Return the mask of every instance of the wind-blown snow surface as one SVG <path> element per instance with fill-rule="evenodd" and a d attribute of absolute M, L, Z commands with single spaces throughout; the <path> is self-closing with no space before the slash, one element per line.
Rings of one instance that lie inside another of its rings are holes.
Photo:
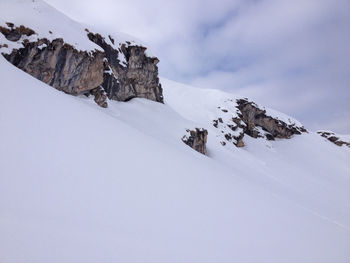
<path fill-rule="evenodd" d="M 0 26 L 7 26 L 6 22 L 14 23 L 15 26 L 23 25 L 35 31 L 36 34 L 26 38 L 30 41 L 36 41 L 45 38 L 49 40 L 53 40 L 58 38 L 62 38 L 67 43 L 73 46 L 78 50 L 92 52 L 90 51 L 98 50 L 103 51 L 100 47 L 88 39 L 87 30 L 93 33 L 98 33 L 102 35 L 107 43 L 116 49 L 120 48 L 121 44 L 132 45 L 144 45 L 143 42 L 129 35 L 119 32 L 106 32 L 103 30 L 97 29 L 92 25 L 84 25 L 73 20 L 61 13 L 45 2 L 41 0 L 0 0 Z M 23 37 L 17 42 L 10 42 L 0 33 L 0 42 L 7 44 L 9 48 L 2 48 L 1 53 L 11 53 L 13 48 L 20 48 L 24 46 L 22 45 Z M 153 56 L 152 52 L 148 48 L 146 52 L 148 56 Z M 125 59 L 121 53 L 119 58 L 122 63 Z M 111 42 L 109 36 L 115 40 L 115 44 Z"/>
<path fill-rule="evenodd" d="M 196 124 L 182 118 L 170 106 L 139 99 L 126 103 L 110 102 L 110 108 L 105 110 L 98 107 L 89 100 L 70 96 L 55 90 L 25 74 L 1 58 L 0 63 L 3 95 L 0 99 L 0 128 L 1 132 L 0 165 L 0 262 L 236 262 L 348 262 L 350 257 L 349 200 L 349 152 L 324 141 L 313 134 L 298 136 L 290 140 L 273 142 L 268 149 L 263 142 L 249 142 L 246 149 L 227 149 L 219 146 L 209 137 L 210 159 L 194 151 L 180 141 L 183 128 Z M 165 83 L 165 91 L 176 90 L 176 83 Z"/>
<path fill-rule="evenodd" d="M 213 90 L 197 89 L 162 79 L 166 105 L 136 98 L 126 103 L 110 101 L 108 110 L 99 107 L 89 98 L 69 96 L 48 86 L 17 69 L 0 56 L 0 87 L 3 94 L 0 98 L 0 262 L 53 262 L 177 262 L 235 262 L 348 263 L 350 258 L 350 150 L 346 147 L 338 147 L 312 132 L 286 140 L 268 141 L 245 138 L 246 147 L 237 149 L 233 144 L 222 146 L 216 130 L 212 126 L 212 120 L 222 113 L 217 107 L 230 107 L 226 100 L 235 99 L 233 95 Z M 186 128 L 203 127 L 209 130 L 207 157 L 195 152 L 181 141 Z M 288 121 L 295 121 L 279 113 L 267 111 Z M 61 20 L 63 28 L 68 28 L 65 20 Z M 78 43 L 80 47 L 87 47 L 85 43 Z"/>

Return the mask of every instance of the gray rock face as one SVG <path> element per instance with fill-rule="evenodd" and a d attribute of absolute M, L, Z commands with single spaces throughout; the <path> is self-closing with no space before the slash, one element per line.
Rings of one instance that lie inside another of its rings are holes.
<path fill-rule="evenodd" d="M 161 85 L 159 82 L 157 63 L 160 61 L 156 58 L 150 58 L 145 55 L 146 48 L 139 46 L 126 46 L 124 43 L 118 50 L 114 49 L 111 45 L 107 44 L 104 38 L 98 34 L 89 33 L 88 35 L 89 39 L 104 49 L 106 55 L 104 79 L 102 86 L 106 92 L 109 99 L 121 101 L 127 101 L 136 97 L 144 98 L 163 103 L 163 97 Z M 118 58 L 120 52 L 126 59 L 126 63 L 122 63 Z M 109 36 L 112 43 L 115 41 Z"/>
<path fill-rule="evenodd" d="M 282 138 L 287 139 L 294 135 L 303 133 L 308 131 L 302 126 L 298 126 L 292 122 L 288 123 L 288 124 L 280 120 L 267 115 L 265 110 L 261 109 L 253 102 L 249 101 L 246 99 L 239 99 L 237 100 L 229 99 L 224 101 L 225 109 L 218 105 L 218 118 L 213 120 L 212 125 L 219 130 L 218 137 L 221 138 L 221 144 L 225 146 L 231 143 L 238 147 L 244 147 L 244 136 L 250 136 L 254 138 L 264 138 L 268 140 L 275 140 L 275 138 Z"/>
<path fill-rule="evenodd" d="M 2 54 L 9 62 L 36 78 L 57 89 L 73 95 L 84 94 L 88 95 L 91 94 L 95 96 L 96 103 L 102 107 L 107 107 L 106 96 L 111 100 L 126 101 L 136 97 L 144 98 L 163 103 L 163 97 L 161 85 L 159 82 L 157 63 L 160 61 L 156 58 L 147 57 L 145 53 L 146 48 L 139 46 L 128 46 L 124 44 L 118 50 L 109 45 L 101 35 L 87 32 L 89 39 L 104 49 L 104 51 L 85 52 L 76 50 L 73 46 L 65 43 L 63 39 L 56 39 L 52 41 L 45 39 L 40 39 L 35 42 L 31 42 L 26 38 L 36 33 L 34 31 L 23 26 L 16 27 L 11 23 L 7 23 L 7 27 L 0 27 L 0 32 L 5 36 L 7 40 L 15 42 L 22 40 L 23 48 L 15 49 L 9 54 Z M 123 65 L 119 59 L 120 54 L 127 59 Z M 110 37 L 111 43 L 115 41 Z M 2 47 L 7 47 L 5 43 Z"/>
<path fill-rule="evenodd" d="M 253 102 L 249 102 L 248 100 L 241 99 L 237 101 L 237 107 L 240 112 L 239 116 L 246 125 L 244 128 L 244 133 L 253 137 L 256 138 L 260 136 L 259 131 L 254 128 L 260 127 L 267 132 L 266 138 L 272 140 L 275 138 L 283 138 L 287 139 L 296 134 L 300 135 L 302 132 L 306 132 L 306 129 L 303 127 L 298 127 L 294 125 L 289 125 L 282 121 L 278 120 L 266 115 L 266 111 L 258 108 Z"/>
<path fill-rule="evenodd" d="M 86 52 L 78 51 L 71 46 L 64 43 L 63 39 L 56 39 L 51 42 L 46 39 L 42 39 L 36 42 L 23 42 L 24 47 L 14 51 L 10 54 L 4 54 L 4 56 L 9 62 L 36 78 L 57 89 L 73 95 L 80 94 L 93 89 L 102 84 L 103 80 L 103 74 L 104 70 L 103 63 L 104 53 L 96 51 L 91 55 Z"/>
<path fill-rule="evenodd" d="M 202 153 L 202 154 L 206 155 L 207 152 L 206 147 L 208 131 L 204 129 L 195 128 L 195 130 L 187 130 L 188 133 L 189 131 L 189 136 L 183 136 L 182 140 L 185 144 L 189 146 L 198 152 Z"/>

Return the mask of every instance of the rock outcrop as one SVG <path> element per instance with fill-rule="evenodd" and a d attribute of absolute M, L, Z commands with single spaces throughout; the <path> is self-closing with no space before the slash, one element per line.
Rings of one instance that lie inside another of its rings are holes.
<path fill-rule="evenodd" d="M 350 148 L 350 142 L 343 141 L 341 138 L 334 133 L 329 131 L 318 131 L 317 133 L 321 136 L 325 138 L 329 141 L 333 143 L 338 146 L 342 146 L 344 145 Z"/>
<path fill-rule="evenodd" d="M 190 134 L 188 135 L 183 136 L 182 140 L 185 144 L 189 146 L 198 152 L 202 153 L 202 154 L 206 155 L 207 152 L 206 147 L 208 131 L 205 129 L 194 128 L 196 129 L 194 130 L 185 130 Z"/>
<path fill-rule="evenodd" d="M 105 52 L 105 70 L 103 84 L 101 85 L 106 92 L 109 99 L 121 101 L 127 101 L 136 97 L 144 98 L 163 103 L 163 97 L 161 84 L 159 82 L 157 65 L 159 61 L 157 58 L 147 57 L 145 53 L 146 47 L 122 44 L 117 51 L 112 45 L 116 41 L 109 35 L 110 44 L 99 34 L 94 34 L 90 32 L 88 34 L 89 39 L 101 47 Z M 124 62 L 123 60 L 119 58 L 125 58 Z"/>
<path fill-rule="evenodd" d="M 272 140 L 276 138 L 282 138 L 287 139 L 296 134 L 300 135 L 302 132 L 306 132 L 306 129 L 303 127 L 299 127 L 295 125 L 289 125 L 282 121 L 266 115 L 266 110 L 262 110 L 254 103 L 244 99 L 237 100 L 237 107 L 239 111 L 238 115 L 240 118 L 246 125 L 244 128 L 244 133 L 254 138 L 258 138 L 262 134 L 255 127 L 260 127 L 266 132 L 265 134 L 267 139 Z"/>
<path fill-rule="evenodd" d="M 23 41 L 23 48 L 13 50 L 11 54 L 2 54 L 9 62 L 36 78 L 57 89 L 73 95 L 78 95 L 96 88 L 100 86 L 103 81 L 103 75 L 104 69 L 103 64 L 104 54 L 98 51 L 91 53 L 78 51 L 68 44 L 64 43 L 63 39 L 56 39 L 52 41 L 45 39 L 40 39 L 35 42 Z"/>
<path fill-rule="evenodd" d="M 126 101 L 137 97 L 144 98 L 163 103 L 163 96 L 161 84 L 159 83 L 157 63 L 160 61 L 156 58 L 147 57 L 145 53 L 146 48 L 126 43 L 120 45 L 118 49 L 107 43 L 101 35 L 91 33 L 87 30 L 87 37 L 104 50 L 84 51 L 79 51 L 69 44 L 64 42 L 64 39 L 58 38 L 51 41 L 45 38 L 42 39 L 30 37 L 36 33 L 32 29 L 22 26 L 16 27 L 11 23 L 7 23 L 7 27 L 0 27 L 0 32 L 5 36 L 8 41 L 22 44 L 20 48 L 15 48 L 9 53 L 1 53 L 9 62 L 36 78 L 57 89 L 72 95 L 77 95 L 82 94 L 95 96 L 95 102 L 102 107 L 107 107 L 106 95 L 110 100 Z M 9 47 L 6 43 L 0 43 L 2 47 Z M 109 36 L 110 43 L 114 43 L 114 39 Z"/>
<path fill-rule="evenodd" d="M 221 131 L 217 137 L 222 137 L 221 145 L 226 146 L 228 142 L 233 144 L 238 147 L 244 147 L 245 145 L 243 140 L 246 135 L 256 138 L 264 138 L 268 140 L 274 140 L 277 138 L 287 139 L 294 135 L 297 135 L 307 131 L 303 126 L 299 126 L 292 122 L 288 124 L 280 119 L 267 115 L 266 110 L 261 109 L 253 102 L 244 99 L 232 100 L 231 99 L 224 101 L 226 108 L 218 107 L 218 118 L 213 120 L 213 126 Z"/>

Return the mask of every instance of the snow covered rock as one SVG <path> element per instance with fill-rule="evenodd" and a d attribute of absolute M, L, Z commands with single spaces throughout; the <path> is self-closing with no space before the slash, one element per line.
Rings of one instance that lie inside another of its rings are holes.
<path fill-rule="evenodd" d="M 149 57 L 145 55 L 146 48 L 141 46 L 134 45 L 130 45 L 130 42 L 122 44 L 117 48 L 112 46 L 115 45 L 115 41 L 111 36 L 107 36 L 110 43 L 109 45 L 106 41 L 100 34 L 94 34 L 90 32 L 88 35 L 89 39 L 101 47 L 105 52 L 105 69 L 104 78 L 102 86 L 110 99 L 121 101 L 127 101 L 136 97 L 144 98 L 163 103 L 163 97 L 161 85 L 159 82 L 157 63 L 160 61 L 154 57 Z"/>
<path fill-rule="evenodd" d="M 246 125 L 244 131 L 248 135 L 254 138 L 265 137 L 269 140 L 273 140 L 276 138 L 283 138 L 287 139 L 296 134 L 299 135 L 303 132 L 306 132 L 306 129 L 302 126 L 298 126 L 294 124 L 288 124 L 285 122 L 267 115 L 266 110 L 260 108 L 253 102 L 249 101 L 245 99 L 238 99 L 237 102 L 237 107 L 239 110 L 239 116 Z M 264 134 L 261 134 L 262 132 L 255 128 L 260 127 L 264 132 Z"/>
<path fill-rule="evenodd" d="M 34 30 L 23 25 L 17 26 L 10 22 L 6 22 L 0 29 L 0 45 L 2 55 L 11 63 L 34 77 L 59 90 L 72 95 L 85 94 L 102 94 L 95 92 L 99 87 L 103 88 L 110 100 L 127 101 L 133 98 L 140 97 L 163 103 L 163 97 L 161 85 L 159 81 L 157 64 L 159 60 L 154 57 L 148 57 L 145 52 L 147 48 L 129 42 L 117 44 L 112 37 L 108 35 L 108 42 L 99 34 L 94 34 L 85 29 L 86 41 L 98 44 L 94 50 L 78 50 L 73 43 L 69 43 L 63 38 L 55 38 L 49 39 L 38 34 Z M 101 95 L 95 98 L 100 106 L 107 107 L 107 101 Z"/>
<path fill-rule="evenodd" d="M 270 116 L 265 109 L 260 109 L 258 105 L 246 99 L 226 99 L 222 105 L 217 107 L 217 118 L 212 121 L 213 127 L 218 129 L 220 138 L 222 138 L 221 143 L 224 147 L 229 142 L 238 147 L 244 147 L 245 145 L 243 139 L 245 135 L 247 135 L 253 138 L 264 138 L 268 140 L 275 140 L 275 138 L 288 139 L 295 134 L 299 135 L 307 130 L 300 124 L 296 124 L 292 119 L 282 121 L 278 116 Z"/>
<path fill-rule="evenodd" d="M 318 131 L 317 133 L 321 136 L 325 138 L 329 141 L 333 143 L 338 146 L 342 146 L 345 145 L 349 147 L 350 149 L 350 142 L 344 141 L 348 139 L 349 141 L 350 137 L 348 135 L 347 137 L 349 138 L 342 138 L 346 136 L 344 136 L 338 135 L 333 132 L 329 131 Z"/>
<path fill-rule="evenodd" d="M 183 136 L 182 140 L 185 144 L 189 146 L 198 152 L 202 153 L 202 154 L 206 155 L 207 152 L 206 147 L 208 131 L 204 129 L 195 128 L 195 130 L 186 130 L 189 134 L 189 136 L 185 135 L 186 136 Z"/>

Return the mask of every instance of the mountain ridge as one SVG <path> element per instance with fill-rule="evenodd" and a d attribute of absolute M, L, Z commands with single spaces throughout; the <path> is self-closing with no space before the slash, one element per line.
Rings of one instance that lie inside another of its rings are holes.
<path fill-rule="evenodd" d="M 306 262 L 348 262 L 350 239 L 350 149 L 344 145 L 339 147 L 313 131 L 303 132 L 288 139 L 267 140 L 265 131 L 254 124 L 250 132 L 259 132 L 256 139 L 246 133 L 243 139 L 245 146 L 239 148 L 225 136 L 233 126 L 232 119 L 238 117 L 237 100 L 243 98 L 217 90 L 199 89 L 161 78 L 164 98 L 164 104 L 138 97 L 124 102 L 106 99 L 109 108 L 97 107 L 93 97 L 81 94 L 69 96 L 36 79 L 10 64 L 4 57 L 0 55 L 1 86 L 4 96 L 0 97 L 0 198 L 0 258 L 6 262 L 206 262 Z M 34 2 L 21 0 L 0 0 L 0 26 L 9 21 L 6 16 L 13 14 L 13 23 L 26 26 L 23 20 L 30 12 L 21 17 L 20 7 Z M 198 153 L 181 141 L 186 132 L 197 128 L 207 129 L 206 156 Z M 287 124 L 302 127 L 297 120 L 273 110 L 253 104 L 270 116 Z M 103 50 L 88 39 L 85 25 L 79 27 L 89 44 L 77 42 L 77 47 L 90 47 Z M 53 18 L 65 16 L 50 8 L 53 21 L 63 27 L 72 24 L 68 18 L 57 21 Z M 18 8 L 17 13 L 6 8 L 9 1 Z M 41 18 L 37 17 L 27 27 L 32 27 Z M 39 32 L 40 23 L 32 30 Z M 51 25 L 45 24 L 45 33 Z M 5 38 L 0 32 L 0 42 Z"/>

